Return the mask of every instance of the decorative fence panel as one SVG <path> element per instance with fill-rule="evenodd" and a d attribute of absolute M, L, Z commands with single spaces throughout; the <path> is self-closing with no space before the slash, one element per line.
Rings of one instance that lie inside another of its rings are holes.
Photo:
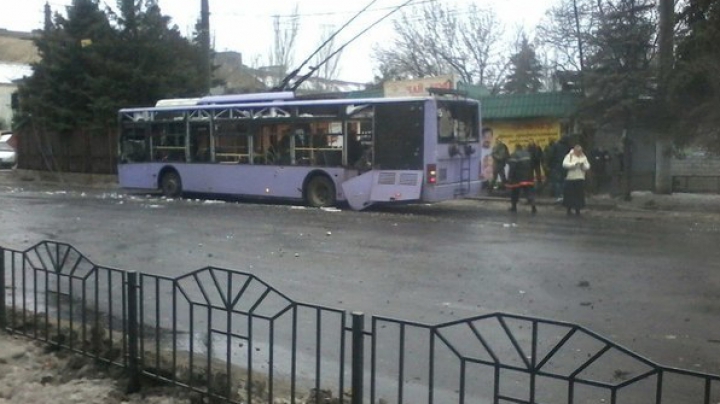
<path fill-rule="evenodd" d="M 95 265 L 71 246 L 61 243 L 43 242 L 25 251 L 3 250 L 2 268 L 6 285 L 4 303 L 10 303 L 10 310 L 4 311 L 5 325 L 15 333 L 20 334 L 105 361 L 123 366 L 127 365 L 127 331 L 126 271 Z"/>
<path fill-rule="evenodd" d="M 126 369 L 130 377 L 129 390 L 138 390 L 142 376 L 179 386 L 217 402 L 242 403 L 459 403 L 528 403 L 630 403 L 634 404 L 691 403 L 717 404 L 720 400 L 720 376 L 661 366 L 579 325 L 524 316 L 496 313 L 433 325 L 384 317 L 370 317 L 368 327 L 363 314 L 297 302 L 252 274 L 209 266 L 175 278 L 98 266 L 68 244 L 44 241 L 24 251 L 0 248 L 0 290 L 5 290 L 5 298 L 0 300 L 0 326 L 10 331 Z"/>

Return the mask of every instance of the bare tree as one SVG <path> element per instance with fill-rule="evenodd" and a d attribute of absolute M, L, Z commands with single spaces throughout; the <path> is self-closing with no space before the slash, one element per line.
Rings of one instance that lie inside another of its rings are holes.
<path fill-rule="evenodd" d="M 504 74 L 506 63 L 501 63 L 504 59 L 500 52 L 499 43 L 504 32 L 495 13 L 479 10 L 474 4 L 469 7 L 465 28 L 461 32 L 463 42 L 468 54 L 468 58 L 476 68 L 476 82 L 491 88 L 499 88 L 500 81 Z"/>
<path fill-rule="evenodd" d="M 312 65 L 318 67 L 317 72 L 317 77 L 323 80 L 335 80 L 340 72 L 339 68 L 339 64 L 343 51 L 339 50 L 334 35 L 335 31 L 335 27 L 331 25 L 324 25 L 322 29 L 320 38 L 318 42 L 318 49 L 317 53 L 312 60 Z M 320 82 L 316 82 L 315 86 L 317 90 L 329 90 Z"/>
<path fill-rule="evenodd" d="M 583 74 L 588 55 L 599 53 L 595 39 L 602 22 L 618 11 L 619 5 L 624 3 L 633 4 L 634 0 L 558 0 L 558 3 L 547 12 L 545 18 L 537 28 L 537 39 L 538 51 L 546 57 L 553 66 L 556 72 L 575 72 Z M 650 12 L 649 18 L 657 22 L 657 12 Z"/>
<path fill-rule="evenodd" d="M 282 17 L 278 15 L 273 16 L 274 39 L 273 46 L 270 50 L 269 54 L 267 67 L 270 71 L 272 79 L 272 85 L 278 84 L 288 72 L 290 68 L 294 63 L 294 55 L 296 40 L 300 26 L 299 6 L 296 2 L 293 12 L 288 16 Z"/>
<path fill-rule="evenodd" d="M 516 39 L 515 50 L 510 57 L 508 73 L 505 79 L 503 88 L 506 93 L 522 94 L 535 93 L 539 91 L 543 88 L 543 79 L 544 71 L 543 66 L 540 60 L 537 56 L 534 48 L 524 30 L 520 28 L 517 33 L 518 37 Z"/>
<path fill-rule="evenodd" d="M 456 74 L 463 82 L 491 86 L 502 65 L 502 56 L 496 49 L 502 35 L 502 28 L 495 14 L 490 9 L 481 9 L 473 4 L 462 10 L 440 3 L 426 3 L 408 12 L 404 12 L 394 23 L 395 38 L 389 46 L 376 48 L 374 56 L 383 79 L 416 78 L 448 74 Z"/>
<path fill-rule="evenodd" d="M 598 0 L 560 0 L 557 5 L 553 6 L 546 14 L 545 18 L 536 30 L 538 43 L 554 66 L 556 71 L 570 71 L 581 72 L 583 67 L 582 48 L 587 46 L 587 39 L 597 27 L 597 15 L 603 11 L 600 7 L 602 3 Z"/>

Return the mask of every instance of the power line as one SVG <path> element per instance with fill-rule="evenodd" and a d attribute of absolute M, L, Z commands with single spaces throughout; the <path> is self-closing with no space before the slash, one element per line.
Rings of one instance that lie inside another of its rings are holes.
<path fill-rule="evenodd" d="M 329 16 L 347 14 L 352 13 L 349 11 L 338 11 L 334 12 L 304 13 L 298 13 L 297 15 L 257 14 L 250 16 L 236 12 L 223 12 L 222 15 L 215 14 L 214 19 L 228 19 L 235 18 L 240 16 L 248 18 L 251 17 L 255 18 L 260 17 L 274 17 L 287 18 L 286 21 L 280 21 L 280 25 L 289 26 L 294 23 L 287 20 L 290 18 L 322 16 Z M 475 11 L 469 10 L 463 10 L 455 7 L 447 9 L 447 15 L 452 16 L 460 16 L 472 14 Z M 428 16 L 420 15 L 406 17 L 406 21 L 413 22 L 428 20 Z M 441 3 L 443 0 L 423 0 L 417 1 L 412 5 L 414 6 L 432 3 Z M 392 6 L 390 7 L 381 7 L 368 9 L 368 11 L 378 11 L 395 9 L 398 6 Z"/>
<path fill-rule="evenodd" d="M 293 91 L 297 89 L 302 82 L 306 80 L 319 69 L 319 67 L 339 53 L 352 42 L 399 10 L 407 6 L 415 0 L 408 0 L 403 3 L 393 8 L 379 19 L 361 31 L 329 55 L 322 61 L 315 66 L 312 67 L 309 72 L 296 81 L 291 88 Z"/>
<path fill-rule="evenodd" d="M 335 11 L 317 12 L 290 14 L 283 15 L 275 13 L 269 14 L 257 14 L 249 15 L 245 13 L 235 11 L 223 12 L 223 17 L 239 16 L 244 17 L 278 17 L 283 18 L 306 17 L 320 17 L 342 15 L 348 15 L 357 13 L 357 11 L 351 10 L 345 11 Z M 386 7 L 368 8 L 367 13 L 384 11 L 396 9 L 399 6 L 384 6 Z M 415 5 L 418 5 L 437 2 L 440 0 L 422 0 L 416 1 Z"/>
<path fill-rule="evenodd" d="M 328 38 L 308 57 L 294 70 L 283 79 L 281 84 L 277 88 L 282 90 L 286 87 L 293 78 L 297 76 L 297 75 L 305 65 L 327 45 L 332 42 L 335 37 L 344 29 L 367 10 L 374 4 L 379 0 L 372 0 L 371 2 L 358 12 Z"/>

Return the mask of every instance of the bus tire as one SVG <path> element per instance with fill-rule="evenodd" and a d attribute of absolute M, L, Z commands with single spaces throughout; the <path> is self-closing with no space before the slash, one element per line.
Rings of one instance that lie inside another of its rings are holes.
<path fill-rule="evenodd" d="M 305 186 L 305 200 L 308 205 L 314 207 L 326 207 L 336 205 L 336 192 L 334 183 L 330 178 L 324 175 L 315 175 L 308 180 Z"/>
<path fill-rule="evenodd" d="M 182 182 L 180 177 L 178 173 L 172 170 L 164 173 L 161 178 L 160 183 L 161 190 L 164 196 L 168 198 L 176 198 L 182 195 Z"/>

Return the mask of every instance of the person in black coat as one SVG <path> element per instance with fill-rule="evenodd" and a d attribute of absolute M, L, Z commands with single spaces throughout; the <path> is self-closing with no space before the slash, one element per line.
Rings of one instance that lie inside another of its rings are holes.
<path fill-rule="evenodd" d="M 536 215 L 537 211 L 535 200 L 535 190 L 534 171 L 532 161 L 532 157 L 529 151 L 525 149 L 520 145 L 516 145 L 514 152 L 510 156 L 508 161 L 509 171 L 507 186 L 511 191 L 511 212 L 517 212 L 517 204 L 519 200 L 521 191 L 531 206 L 531 213 Z"/>
<path fill-rule="evenodd" d="M 534 173 L 536 184 L 541 184 L 543 180 L 543 173 L 542 168 L 544 161 L 544 157 L 542 148 L 532 139 L 528 147 L 528 152 L 530 153 L 532 166 Z"/>
<path fill-rule="evenodd" d="M 558 202 L 562 201 L 564 184 L 566 171 L 563 167 L 563 160 L 572 147 L 569 136 L 563 136 L 560 140 L 553 145 L 549 158 L 550 174 L 552 185 L 553 196 L 558 198 Z"/>

